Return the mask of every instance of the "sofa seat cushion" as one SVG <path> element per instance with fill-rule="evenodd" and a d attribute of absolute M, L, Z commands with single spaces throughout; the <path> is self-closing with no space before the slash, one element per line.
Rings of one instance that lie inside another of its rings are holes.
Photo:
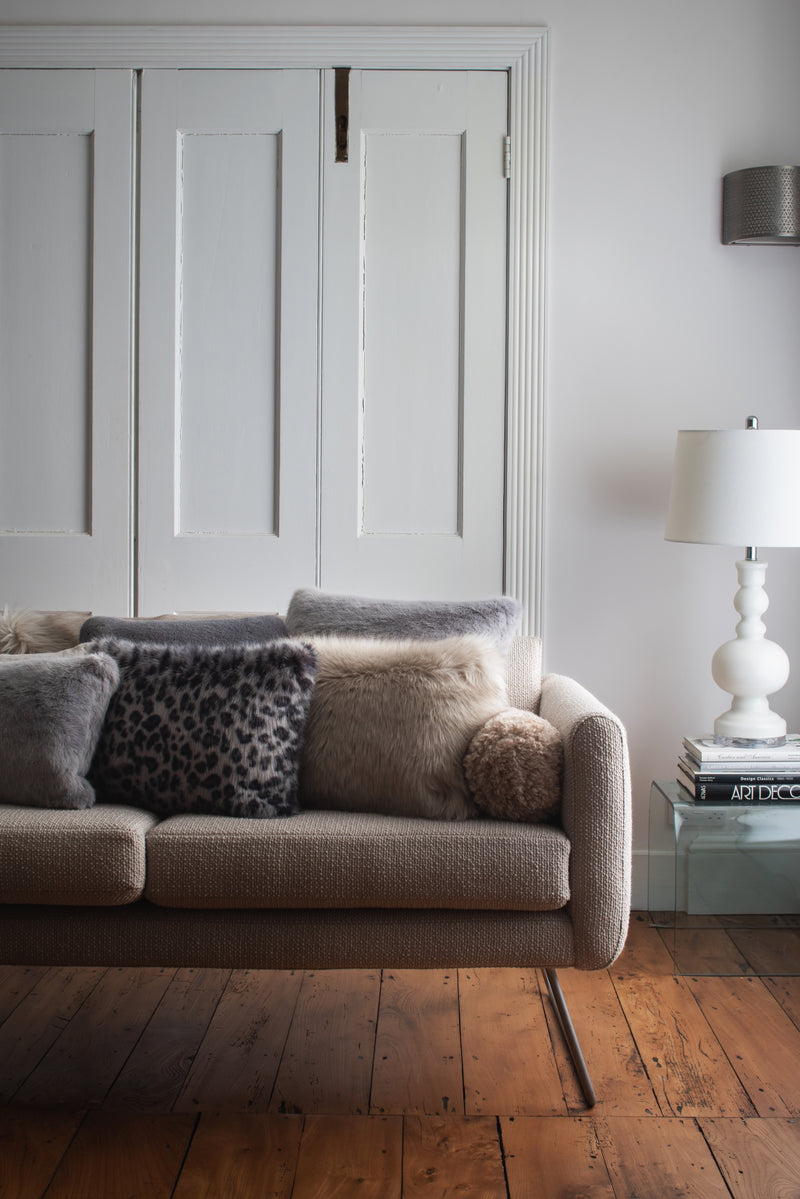
<path fill-rule="evenodd" d="M 152 814 L 131 807 L 103 805 L 81 810 L 61 811 L 8 805 L 0 807 L 0 902 L 9 903 L 119 906 L 132 903 L 142 897 L 145 883 L 145 835 L 158 822 Z"/>
<path fill-rule="evenodd" d="M 349 812 L 308 811 L 287 819 L 263 821 L 213 816 L 178 815 L 160 823 L 147 834 L 147 899 L 162 906 L 214 909 L 271 908 L 412 908 L 522 910 L 557 910 L 569 900 L 569 842 L 562 829 L 551 826 L 484 820 L 456 822 Z"/>

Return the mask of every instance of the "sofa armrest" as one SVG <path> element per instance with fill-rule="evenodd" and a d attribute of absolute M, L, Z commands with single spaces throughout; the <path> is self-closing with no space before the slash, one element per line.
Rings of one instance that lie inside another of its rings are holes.
<path fill-rule="evenodd" d="M 629 922 L 631 877 L 631 800 L 629 763 L 625 730 L 618 718 L 585 689 L 567 676 L 547 675 L 543 680 L 540 714 L 560 731 L 564 745 L 564 773 L 562 795 L 562 823 L 571 843 L 570 873 L 571 893 L 569 908 L 575 935 L 576 967 L 584 969 L 604 968 L 614 960 L 623 947 Z"/>

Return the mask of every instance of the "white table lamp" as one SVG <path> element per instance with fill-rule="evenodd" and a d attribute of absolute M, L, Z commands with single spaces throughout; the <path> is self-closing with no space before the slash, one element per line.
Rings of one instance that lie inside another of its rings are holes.
<path fill-rule="evenodd" d="M 733 696 L 732 707 L 715 721 L 714 734 L 718 741 L 737 744 L 781 744 L 786 734 L 786 721 L 770 709 L 767 697 L 785 685 L 789 676 L 789 658 L 781 647 L 765 638 L 766 628 L 761 618 L 769 603 L 764 587 L 767 562 L 758 559 L 757 546 L 800 546 L 800 430 L 761 430 L 755 417 L 748 418 L 746 430 L 682 431 L 678 433 L 665 536 L 670 541 L 745 546 L 745 558 L 736 563 L 740 586 L 733 603 L 741 618 L 736 627 L 736 637 L 722 645 L 712 657 L 712 676 L 718 685 Z"/>

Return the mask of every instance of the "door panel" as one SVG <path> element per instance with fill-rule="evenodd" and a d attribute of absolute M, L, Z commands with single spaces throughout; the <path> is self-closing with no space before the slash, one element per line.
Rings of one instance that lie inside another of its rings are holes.
<path fill-rule="evenodd" d="M 178 414 L 181 451 L 178 462 L 179 530 L 180 535 L 277 534 L 276 477 L 276 372 L 278 248 L 277 188 L 279 155 L 278 134 L 220 135 L 183 134 L 179 144 L 179 167 L 182 184 L 178 257 L 181 264 L 181 305 Z M 209 230 L 217 230 L 217 242 L 209 253 Z M 247 488 L 232 485 L 238 475 L 248 481 Z"/>
<path fill-rule="evenodd" d="M 505 379 L 506 185 L 502 171 L 502 148 L 507 126 L 507 77 L 503 72 L 353 71 L 350 77 L 349 162 L 334 163 L 333 73 L 326 73 L 325 199 L 323 257 L 323 366 L 321 472 L 321 583 L 326 589 L 385 595 L 451 598 L 498 593 L 503 588 L 503 519 Z"/>
<path fill-rule="evenodd" d="M 3 565 L 3 602 L 29 607 L 87 609 L 123 614 L 130 611 L 131 581 L 130 465 L 132 241 L 131 237 L 134 97 L 131 71 L 0 71 L 0 343 L 0 555 Z"/>
<path fill-rule="evenodd" d="M 313 71 L 145 71 L 142 83 L 142 186 L 139 559 L 139 611 L 284 609 L 294 588 L 315 581 L 316 530 L 317 345 L 319 74 Z"/>
<path fill-rule="evenodd" d="M 388 133 L 364 133 L 363 158 L 363 236 L 362 325 L 363 406 L 360 448 L 364 469 L 361 521 L 361 535 L 389 534 L 458 536 L 461 532 L 462 392 L 460 376 L 463 290 L 460 216 L 463 196 L 463 134 Z"/>

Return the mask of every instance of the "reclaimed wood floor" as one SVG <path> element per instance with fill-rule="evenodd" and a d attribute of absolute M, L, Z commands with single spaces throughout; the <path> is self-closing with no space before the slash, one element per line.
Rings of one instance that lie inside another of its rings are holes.
<path fill-rule="evenodd" d="M 610 970 L 591 974 L 559 972 L 600 1102 L 587 1114 L 539 973 L 515 970 L 286 972 L 0 967 L 0 1196 L 4 1199 L 289 1199 L 440 1199 L 678 1199 L 797 1199 L 800 1195 L 800 976 L 786 976 L 787 937 L 773 951 L 782 957 L 770 976 L 769 946 L 757 937 L 759 973 L 740 950 L 738 977 L 676 977 L 663 938 L 643 914 L 633 915 L 626 952 Z M 694 932 L 693 948 L 702 963 L 703 937 Z"/>

